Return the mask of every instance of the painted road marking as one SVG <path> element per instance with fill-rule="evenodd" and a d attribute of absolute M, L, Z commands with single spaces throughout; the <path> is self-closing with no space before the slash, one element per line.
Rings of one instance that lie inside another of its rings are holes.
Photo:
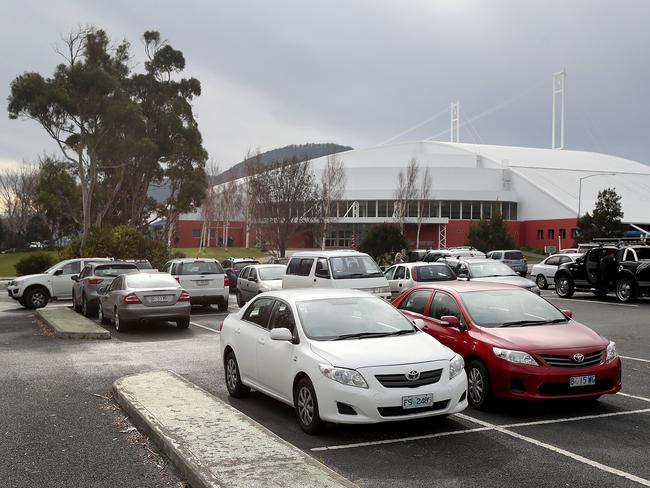
<path fill-rule="evenodd" d="M 632 357 L 624 356 L 619 355 L 620 358 L 637 361 L 643 362 L 650 363 L 650 360 L 646 359 L 636 358 Z"/>
<path fill-rule="evenodd" d="M 639 308 L 641 305 L 628 304 L 607 302 L 594 300 L 589 300 L 573 299 L 549 296 L 545 296 L 544 298 L 552 300 L 559 300 L 565 302 L 590 303 L 605 305 L 610 305 L 614 306 L 627 307 Z"/>
<path fill-rule="evenodd" d="M 496 431 L 524 441 L 570 458 L 574 460 L 603 471 L 612 474 L 625 478 L 645 486 L 650 487 L 650 480 L 645 479 L 624 471 L 606 465 L 544 442 L 535 439 L 487 422 L 473 418 L 463 414 L 455 414 L 460 417 L 476 423 L 484 427 L 492 427 Z"/>
<path fill-rule="evenodd" d="M 190 322 L 191 325 L 207 330 L 214 333 L 220 334 L 220 331 L 218 331 L 214 329 L 208 327 L 194 322 Z"/>
<path fill-rule="evenodd" d="M 622 396 L 636 399 L 648 402 L 650 402 L 650 398 L 643 397 L 634 395 L 628 394 L 622 392 L 618 392 L 617 394 Z"/>
<path fill-rule="evenodd" d="M 421 440 L 471 433 L 509 428 L 542 425 L 594 419 L 644 413 L 650 413 L 650 408 L 641 409 L 608 413 L 556 419 L 508 424 L 501 426 L 489 423 L 462 413 L 453 414 L 457 417 L 482 426 L 480 428 L 464 429 L 456 431 L 450 431 L 417 436 L 413 436 L 356 443 L 344 444 L 311 448 L 310 451 L 320 451 L 337 450 L 390 444 Z M 641 397 L 635 397 L 631 395 L 622 394 L 622 395 L 645 400 L 650 401 Z"/>

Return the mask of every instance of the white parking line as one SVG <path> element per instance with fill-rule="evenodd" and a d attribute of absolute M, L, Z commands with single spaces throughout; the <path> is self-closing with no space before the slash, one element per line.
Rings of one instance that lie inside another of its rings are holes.
<path fill-rule="evenodd" d="M 646 359 L 636 358 L 632 357 L 624 356 L 619 355 L 620 358 L 631 360 L 643 362 L 650 363 L 650 360 Z"/>
<path fill-rule="evenodd" d="M 622 392 L 618 392 L 617 394 L 622 396 L 636 399 L 648 402 L 650 402 L 650 398 L 643 397 L 634 395 L 628 394 Z"/>
<path fill-rule="evenodd" d="M 208 327 L 194 322 L 190 322 L 191 325 L 207 330 L 214 333 L 220 334 L 220 331 L 218 331 L 214 329 Z"/>
<path fill-rule="evenodd" d="M 574 460 L 595 468 L 630 480 L 645 486 L 650 487 L 650 480 L 645 479 L 618 469 L 603 464 L 584 457 L 566 450 L 521 434 L 493 424 L 461 414 L 455 414 L 458 416 L 476 423 L 484 427 L 491 427 L 496 431 L 538 446 L 570 458 Z"/>
<path fill-rule="evenodd" d="M 454 416 L 482 426 L 479 428 L 467 429 L 415 436 L 347 444 L 318 447 L 310 449 L 312 451 L 320 451 L 337 450 L 389 444 L 429 439 L 484 431 L 495 430 L 517 427 L 523 427 L 577 421 L 610 417 L 644 413 L 650 413 L 650 408 L 642 409 L 632 410 L 574 417 L 536 421 L 502 425 L 492 424 L 459 412 Z M 645 400 L 650 401 L 641 397 L 634 397 L 631 395 L 622 394 L 622 395 Z"/>
<path fill-rule="evenodd" d="M 552 300 L 557 300 L 565 302 L 590 303 L 605 305 L 610 305 L 614 306 L 627 307 L 639 308 L 641 305 L 628 304 L 608 302 L 593 300 L 571 299 L 567 298 L 563 298 L 555 296 L 544 296 L 544 298 Z"/>

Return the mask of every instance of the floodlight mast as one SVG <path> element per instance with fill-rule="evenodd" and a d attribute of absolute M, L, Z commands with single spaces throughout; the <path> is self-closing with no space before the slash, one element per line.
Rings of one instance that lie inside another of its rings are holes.
<path fill-rule="evenodd" d="M 456 101 L 451 103 L 450 110 L 450 142 L 460 143 L 460 102 Z"/>
<path fill-rule="evenodd" d="M 565 88 L 566 70 L 564 69 L 561 71 L 553 74 L 552 110 L 552 149 L 564 149 L 565 108 Z M 559 146 L 556 145 L 556 140 L 557 132 L 556 128 L 557 118 L 557 101 L 560 97 L 560 123 Z"/>

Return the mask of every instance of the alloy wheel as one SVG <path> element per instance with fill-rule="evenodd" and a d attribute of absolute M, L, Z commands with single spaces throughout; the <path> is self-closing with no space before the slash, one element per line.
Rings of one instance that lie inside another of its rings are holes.
<path fill-rule="evenodd" d="M 226 378 L 228 387 L 231 392 L 236 388 L 238 380 L 238 375 L 237 366 L 234 358 L 230 357 L 227 362 L 226 369 Z"/>
<path fill-rule="evenodd" d="M 537 286 L 541 289 L 546 289 L 548 285 L 547 281 L 545 277 L 546 276 L 539 274 L 536 280 L 536 282 Z"/>
<path fill-rule="evenodd" d="M 120 331 L 120 321 L 119 314 L 117 310 L 115 310 L 114 315 L 115 329 L 118 331 Z"/>
<path fill-rule="evenodd" d="M 31 296 L 31 301 L 34 308 L 41 308 L 45 306 L 46 302 L 46 298 L 45 293 L 39 290 L 40 291 L 34 291 Z"/>
<path fill-rule="evenodd" d="M 468 386 L 469 394 L 473 404 L 477 405 L 481 403 L 483 399 L 484 395 L 484 381 L 481 372 L 476 368 L 472 368 L 469 373 L 468 378 Z"/>
<path fill-rule="evenodd" d="M 98 308 L 98 318 L 99 322 L 103 324 L 104 323 L 104 319 L 103 308 L 100 303 L 99 307 Z"/>
<path fill-rule="evenodd" d="M 305 425 L 309 425 L 312 423 L 314 410 L 314 403 L 312 395 L 310 389 L 303 385 L 299 391 L 297 400 L 298 412 L 301 422 Z"/>
<path fill-rule="evenodd" d="M 568 279 L 566 278 L 560 278 L 557 284 L 558 291 L 559 291 L 562 296 L 568 293 L 569 286 L 568 283 Z"/>
<path fill-rule="evenodd" d="M 88 307 L 87 300 L 84 298 L 82 298 L 82 315 L 86 316 L 87 318 L 88 314 Z"/>
<path fill-rule="evenodd" d="M 624 302 L 629 300 L 632 294 L 632 287 L 630 281 L 626 279 L 622 279 L 618 282 L 616 291 L 618 299 Z"/>

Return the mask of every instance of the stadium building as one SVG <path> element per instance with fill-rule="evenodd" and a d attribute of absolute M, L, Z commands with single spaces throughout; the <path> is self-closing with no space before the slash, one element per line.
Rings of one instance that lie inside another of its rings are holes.
<path fill-rule="evenodd" d="M 592 211 L 599 191 L 612 186 L 620 196 L 625 222 L 634 230 L 650 229 L 650 166 L 635 161 L 593 152 L 425 141 L 392 144 L 337 153 L 345 166 L 347 182 L 343 200 L 338 202 L 336 217 L 332 218 L 326 242 L 329 248 L 350 248 L 354 237 L 360 240 L 371 225 L 384 222 L 395 222 L 395 195 L 399 172 L 404 170 L 412 158 L 416 159 L 422 173 L 425 167 L 429 168 L 432 181 L 430 197 L 424 208 L 420 238 L 420 248 L 440 248 L 464 245 L 469 228 L 481 219 L 486 219 L 498 212 L 503 216 L 517 245 L 540 249 L 545 246 L 568 247 L 574 243 L 577 215 Z M 177 247 L 198 247 L 202 225 L 198 214 L 187 214 L 177 222 Z M 417 223 L 417 205 L 413 204 L 407 211 L 405 233 L 410 243 L 415 246 Z M 233 246 L 243 246 L 246 241 L 243 222 L 231 222 L 228 233 Z M 318 239 L 308 231 L 292 237 L 291 247 L 319 247 Z M 317 180 L 327 161 L 327 156 L 312 161 Z M 212 247 L 221 234 L 222 224 L 216 221 L 212 226 Z"/>

